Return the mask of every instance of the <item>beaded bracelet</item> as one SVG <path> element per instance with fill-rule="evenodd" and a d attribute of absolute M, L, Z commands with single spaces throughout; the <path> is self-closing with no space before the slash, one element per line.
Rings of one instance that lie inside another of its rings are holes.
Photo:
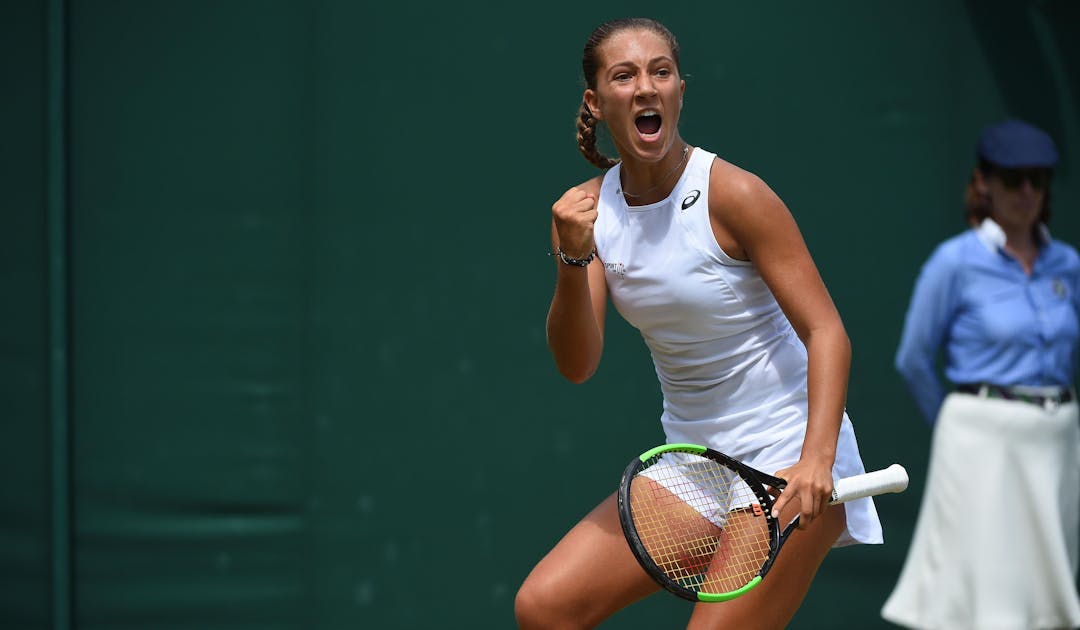
<path fill-rule="evenodd" d="M 556 249 L 555 255 L 565 264 L 573 266 L 583 267 L 587 267 L 591 261 L 595 258 L 596 252 L 594 247 L 587 256 L 579 259 L 570 257 L 562 251 L 561 246 Z M 550 252 L 549 255 L 553 255 Z"/>

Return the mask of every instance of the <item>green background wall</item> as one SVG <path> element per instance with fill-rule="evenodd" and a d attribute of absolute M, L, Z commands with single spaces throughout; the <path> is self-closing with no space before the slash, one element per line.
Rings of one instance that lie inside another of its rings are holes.
<path fill-rule="evenodd" d="M 46 628 L 50 618 L 50 516 L 48 372 L 47 250 L 46 121 L 45 94 L 46 83 L 45 16 L 44 3 L 4 3 L 0 9 L 0 175 L 0 347 L 0 581 L 0 625 L 16 628 Z"/>
<path fill-rule="evenodd" d="M 513 593 L 534 562 L 590 507 L 613 489 L 630 456 L 661 440 L 656 379 L 638 334 L 613 316 L 601 371 L 582 387 L 562 382 L 548 358 L 543 324 L 555 274 L 547 252 L 551 202 L 594 171 L 575 151 L 573 120 L 581 93 L 580 49 L 592 26 L 614 16 L 644 14 L 664 20 L 681 39 L 688 88 L 681 127 L 687 139 L 763 176 L 791 207 L 848 326 L 855 350 L 849 405 L 869 468 L 902 461 L 913 475 L 909 493 L 879 499 L 887 544 L 839 550 L 828 558 L 793 628 L 884 627 L 877 614 L 899 571 L 922 491 L 929 434 L 891 366 L 909 293 L 919 266 L 938 241 L 961 230 L 961 194 L 980 127 L 1011 113 L 1038 123 L 1056 136 L 1064 158 L 1055 181 L 1054 235 L 1080 245 L 1080 4 L 1068 0 L 685 4 L 623 3 L 618 11 L 565 1 L 528 6 L 300 1 L 27 0 L 0 6 L 0 301 L 0 626 L 7 628 L 166 629 L 513 628 Z M 689 609 L 661 594 L 614 617 L 607 628 L 678 627 Z"/>

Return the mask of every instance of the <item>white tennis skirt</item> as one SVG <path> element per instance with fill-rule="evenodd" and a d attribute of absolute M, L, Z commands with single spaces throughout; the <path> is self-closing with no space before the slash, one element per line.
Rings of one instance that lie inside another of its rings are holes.
<path fill-rule="evenodd" d="M 703 430 L 700 423 L 673 421 L 666 419 L 664 426 L 668 443 L 686 442 L 709 446 L 741 461 L 752 468 L 771 474 L 795 464 L 799 461 L 805 433 L 805 421 L 801 424 L 798 431 L 789 431 L 772 444 L 750 451 L 727 450 L 728 443 L 721 441 L 721 437 Z M 856 544 L 879 544 L 883 542 L 882 527 L 872 497 L 865 497 L 844 504 L 847 526 L 833 546 L 840 547 Z M 865 473 L 852 422 L 845 411 L 839 431 L 833 470 L 834 480 Z"/>
<path fill-rule="evenodd" d="M 1080 529 L 1080 415 L 1076 401 L 1049 410 L 1029 403 L 953 393 L 946 398 L 934 430 L 926 486 L 912 542 L 897 585 L 883 607 L 882 616 L 895 624 L 923 630 L 1023 630 L 1080 627 L 1080 606 L 1076 586 Z"/>

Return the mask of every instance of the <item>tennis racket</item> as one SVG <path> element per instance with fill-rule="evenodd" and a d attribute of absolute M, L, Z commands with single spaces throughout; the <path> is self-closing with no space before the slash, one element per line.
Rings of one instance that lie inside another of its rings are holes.
<path fill-rule="evenodd" d="M 767 575 L 782 547 L 798 524 L 798 516 L 784 528 L 771 514 L 774 498 L 765 488 L 784 489 L 786 481 L 757 470 L 715 450 L 692 444 L 669 444 L 653 448 L 633 460 L 623 474 L 618 495 L 619 519 L 630 548 L 645 571 L 665 589 L 689 601 L 716 602 L 733 599 L 753 589 Z M 863 497 L 904 490 L 909 485 L 906 470 L 897 463 L 888 468 L 835 481 L 830 505 Z"/>

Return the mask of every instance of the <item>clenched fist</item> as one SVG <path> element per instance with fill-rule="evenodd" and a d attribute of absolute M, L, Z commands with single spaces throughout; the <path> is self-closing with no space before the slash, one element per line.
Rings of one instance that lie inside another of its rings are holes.
<path fill-rule="evenodd" d="M 580 187 L 573 187 L 566 191 L 552 207 L 552 212 L 559 245 L 566 255 L 575 258 L 586 258 L 593 248 L 593 228 L 597 217 L 596 196 Z"/>

